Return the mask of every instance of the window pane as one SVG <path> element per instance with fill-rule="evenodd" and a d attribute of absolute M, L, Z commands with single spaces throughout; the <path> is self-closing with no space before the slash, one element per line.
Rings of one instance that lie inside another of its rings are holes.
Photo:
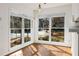
<path fill-rule="evenodd" d="M 49 29 L 39 29 L 38 34 L 38 40 L 50 41 L 49 40 Z"/>
<path fill-rule="evenodd" d="M 53 17 L 52 20 L 52 27 L 64 27 L 64 17 Z"/>
<path fill-rule="evenodd" d="M 24 42 L 27 42 L 31 40 L 31 29 L 25 29 L 24 32 Z"/>
<path fill-rule="evenodd" d="M 24 19 L 24 28 L 30 28 L 30 20 L 28 19 Z"/>
<path fill-rule="evenodd" d="M 22 18 L 20 17 L 14 16 L 9 17 L 11 18 L 11 21 L 10 24 L 11 22 L 10 27 L 13 28 L 21 28 L 22 26 Z"/>
<path fill-rule="evenodd" d="M 49 28 L 49 19 L 47 18 L 43 18 L 39 19 L 39 28 Z"/>
<path fill-rule="evenodd" d="M 59 42 L 63 42 L 64 40 L 64 29 L 51 29 L 51 41 Z"/>
<path fill-rule="evenodd" d="M 22 42 L 22 34 L 21 29 L 14 29 L 12 30 L 11 31 L 11 47 L 13 47 L 17 45 L 20 45 Z"/>

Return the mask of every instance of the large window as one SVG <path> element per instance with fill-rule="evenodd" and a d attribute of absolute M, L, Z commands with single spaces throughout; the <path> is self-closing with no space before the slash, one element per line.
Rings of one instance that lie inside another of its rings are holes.
<path fill-rule="evenodd" d="M 31 28 L 30 23 L 30 19 L 25 18 L 24 21 L 24 42 L 27 42 L 31 40 Z"/>
<path fill-rule="evenodd" d="M 64 40 L 64 17 L 53 17 L 51 20 L 51 41 L 59 42 L 63 42 Z"/>
<path fill-rule="evenodd" d="M 38 40 L 49 41 L 49 19 L 47 18 L 41 18 L 39 19 L 39 23 L 38 36 Z"/>
<path fill-rule="evenodd" d="M 10 25 L 11 24 L 10 26 L 11 30 L 11 47 L 16 46 L 14 45 L 18 45 L 22 43 L 22 28 L 21 30 L 22 26 L 22 18 L 20 17 L 12 16 L 10 17 L 11 19 Z"/>
<path fill-rule="evenodd" d="M 57 42 L 64 42 L 64 16 L 54 16 L 50 18 L 39 18 L 39 22 L 38 31 L 38 40 L 46 41 Z"/>
<path fill-rule="evenodd" d="M 25 17 L 24 19 L 24 17 L 16 16 L 10 16 L 10 34 L 11 32 L 10 39 L 10 44 L 11 46 L 9 47 L 12 47 L 25 43 L 29 41 L 31 41 L 31 36 L 32 38 L 31 33 L 31 20 Z"/>

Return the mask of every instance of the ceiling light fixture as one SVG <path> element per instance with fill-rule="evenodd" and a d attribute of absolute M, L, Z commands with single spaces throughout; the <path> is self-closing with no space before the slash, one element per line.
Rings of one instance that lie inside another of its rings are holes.
<path fill-rule="evenodd" d="M 36 17 L 39 15 L 42 9 L 43 8 L 41 2 L 39 5 L 38 3 L 37 9 L 34 9 L 33 12 L 33 16 Z M 47 3 L 42 3 L 45 5 Z"/>

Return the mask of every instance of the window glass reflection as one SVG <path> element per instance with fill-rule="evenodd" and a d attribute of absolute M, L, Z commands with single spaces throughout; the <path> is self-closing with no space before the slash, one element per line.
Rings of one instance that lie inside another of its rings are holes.
<path fill-rule="evenodd" d="M 50 20 L 52 21 L 51 26 L 51 41 L 60 42 L 64 42 L 64 17 L 54 17 Z"/>
<path fill-rule="evenodd" d="M 11 31 L 11 47 L 13 47 L 22 43 L 22 33 L 21 29 L 14 29 L 12 30 Z"/>
<path fill-rule="evenodd" d="M 39 23 L 38 36 L 38 40 L 49 41 L 49 19 L 47 18 L 41 18 L 39 19 Z"/>
<path fill-rule="evenodd" d="M 11 16 L 10 19 L 11 17 L 11 21 L 10 24 L 11 22 L 10 27 L 13 28 L 22 28 L 22 18 L 21 17 Z"/>
<path fill-rule="evenodd" d="M 59 42 L 63 42 L 64 40 L 64 29 L 51 29 L 51 41 Z"/>
<path fill-rule="evenodd" d="M 39 28 L 49 28 L 49 19 L 47 18 L 43 18 L 39 19 Z"/>
<path fill-rule="evenodd" d="M 27 42 L 31 40 L 31 29 L 25 29 L 24 32 L 25 32 L 24 35 L 24 42 Z"/>

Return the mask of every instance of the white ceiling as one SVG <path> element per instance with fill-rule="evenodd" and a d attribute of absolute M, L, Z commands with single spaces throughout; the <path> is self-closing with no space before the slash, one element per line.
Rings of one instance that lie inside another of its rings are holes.
<path fill-rule="evenodd" d="M 43 4 L 44 3 L 41 4 L 42 8 L 46 8 L 55 7 L 63 5 L 66 5 L 68 3 L 49 3 Z M 37 5 L 38 5 L 38 4 L 37 3 Z"/>
<path fill-rule="evenodd" d="M 30 9 L 33 9 L 38 8 L 39 3 L 17 3 L 15 4 L 10 4 L 10 6 L 17 7 L 15 6 L 19 7 L 22 7 Z M 65 5 L 69 4 L 67 3 L 45 3 L 47 4 L 41 3 L 42 8 L 47 8 L 60 6 Z"/>
<path fill-rule="evenodd" d="M 39 3 L 17 3 L 15 4 L 9 4 L 9 6 L 11 6 L 13 8 L 20 9 L 33 10 L 38 8 Z M 45 3 L 47 4 L 41 3 L 42 10 L 43 9 L 45 8 L 56 7 L 64 5 L 67 5 L 69 3 Z"/>
<path fill-rule="evenodd" d="M 32 15 L 33 14 L 33 10 L 38 8 L 39 3 L 10 3 L 8 4 L 2 4 L 6 6 L 7 5 L 9 7 L 10 7 L 12 12 L 18 13 L 21 14 L 19 13 L 24 14 Z M 67 3 L 45 3 L 47 4 L 41 3 L 42 9 L 49 8 L 50 8 L 61 6 L 69 4 Z M 1 4 L 0 3 L 0 5 L 1 5 Z"/>

